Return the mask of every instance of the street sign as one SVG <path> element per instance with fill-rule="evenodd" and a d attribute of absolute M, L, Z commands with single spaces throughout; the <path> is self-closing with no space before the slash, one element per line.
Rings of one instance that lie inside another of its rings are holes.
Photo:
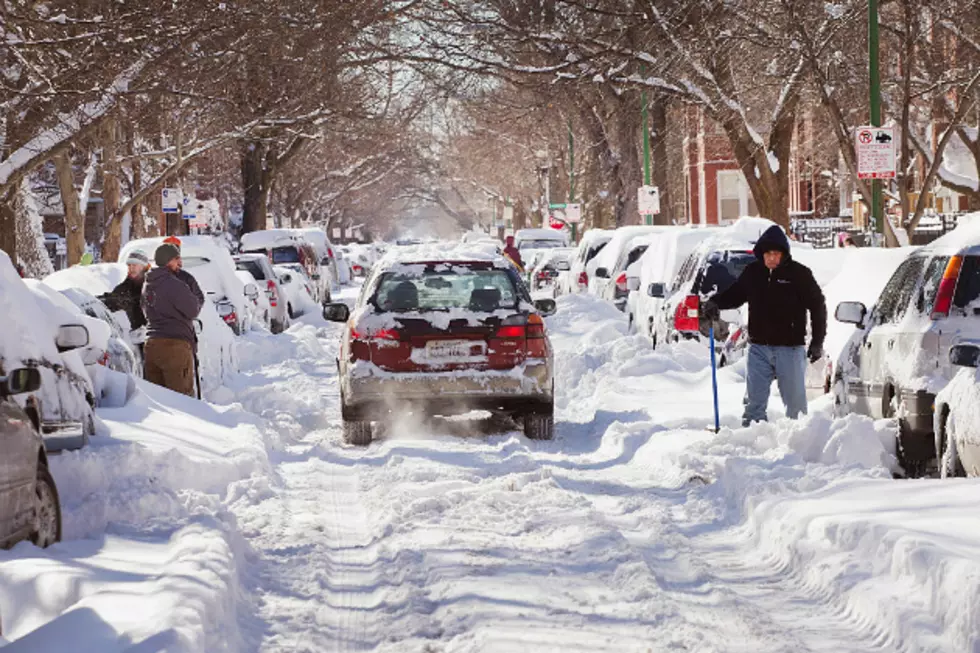
<path fill-rule="evenodd" d="M 549 226 L 553 229 L 560 230 L 564 228 L 567 224 L 562 220 L 557 218 L 552 214 L 549 218 Z"/>
<path fill-rule="evenodd" d="M 549 205 L 550 215 L 569 224 L 581 222 L 581 204 L 577 203 L 558 203 Z"/>
<path fill-rule="evenodd" d="M 660 192 L 658 187 L 654 186 L 641 186 L 638 190 L 638 210 L 641 215 L 657 215 L 661 213 L 660 200 Z"/>
<path fill-rule="evenodd" d="M 332 230 L 332 238 L 335 240 L 340 240 L 342 237 L 342 229 L 335 226 Z"/>
<path fill-rule="evenodd" d="M 182 218 L 189 221 L 194 220 L 196 213 L 196 202 L 193 197 L 188 195 L 183 197 L 182 202 Z"/>
<path fill-rule="evenodd" d="M 896 159 L 893 127 L 881 127 L 865 126 L 857 129 L 855 133 L 855 149 L 857 157 L 857 170 L 859 179 L 891 179 L 896 177 Z"/>
<path fill-rule="evenodd" d="M 163 213 L 173 213 L 175 214 L 180 212 L 180 192 L 178 189 L 168 188 L 164 188 L 162 191 L 162 207 Z"/>
<path fill-rule="evenodd" d="M 514 210 L 513 206 L 505 205 L 503 212 L 503 217 L 504 221 L 508 226 L 513 224 Z"/>

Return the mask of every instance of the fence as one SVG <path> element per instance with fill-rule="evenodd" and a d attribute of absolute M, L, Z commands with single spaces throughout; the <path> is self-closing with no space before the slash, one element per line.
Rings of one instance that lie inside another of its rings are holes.
<path fill-rule="evenodd" d="M 833 217 L 818 219 L 798 219 L 792 221 L 790 231 L 798 241 L 808 243 L 818 249 L 833 248 L 838 235 L 842 233 L 848 234 L 858 247 L 870 246 L 873 241 L 873 234 L 869 231 L 854 227 L 853 221 L 849 218 Z M 959 214 L 932 214 L 923 216 L 910 238 L 910 245 L 924 245 L 930 243 L 956 228 Z"/>

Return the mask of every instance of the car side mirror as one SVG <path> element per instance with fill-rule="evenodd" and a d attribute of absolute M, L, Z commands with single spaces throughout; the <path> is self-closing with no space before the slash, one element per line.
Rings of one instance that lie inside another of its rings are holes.
<path fill-rule="evenodd" d="M 556 262 L 556 269 L 559 271 L 568 271 L 572 268 L 569 262 L 564 260 L 560 260 Z"/>
<path fill-rule="evenodd" d="M 609 273 L 608 269 L 604 267 L 596 268 L 595 275 L 596 277 L 600 278 L 609 279 Z"/>
<path fill-rule="evenodd" d="M 662 299 L 666 297 L 666 287 L 664 283 L 650 283 L 647 289 L 647 295 L 652 298 L 658 298 Z"/>
<path fill-rule="evenodd" d="M 286 273 L 281 273 L 279 276 L 281 282 L 285 284 L 289 284 L 292 283 L 292 277 L 290 274 Z"/>
<path fill-rule="evenodd" d="M 320 274 L 318 273 L 314 273 L 313 275 L 312 273 L 311 279 L 315 281 L 320 279 Z"/>
<path fill-rule="evenodd" d="M 956 366 L 974 368 L 980 367 L 980 346 L 972 344 L 959 344 L 950 348 L 949 353 L 949 357 L 950 363 Z"/>
<path fill-rule="evenodd" d="M 56 346 L 59 352 L 63 353 L 84 347 L 89 344 L 89 336 L 88 329 L 82 325 L 64 325 L 59 327 L 55 340 Z"/>
<path fill-rule="evenodd" d="M 541 315 L 546 317 L 553 315 L 557 312 L 557 305 L 554 299 L 547 298 L 543 298 L 534 301 L 534 307 Z"/>
<path fill-rule="evenodd" d="M 627 277 L 627 289 L 630 291 L 638 291 L 640 287 L 640 279 L 637 277 Z"/>
<path fill-rule="evenodd" d="M 321 267 L 322 266 L 329 266 L 331 263 L 331 259 L 328 255 L 327 257 L 323 257 L 323 258 L 320 262 Z"/>
<path fill-rule="evenodd" d="M 4 377 L 0 377 L 0 394 L 5 396 L 37 391 L 41 386 L 41 376 L 39 370 L 35 368 L 18 368 L 13 370 Z"/>
<path fill-rule="evenodd" d="M 837 307 L 835 313 L 835 319 L 842 323 L 853 324 L 859 327 L 863 325 L 868 310 L 862 302 L 841 302 Z"/>
<path fill-rule="evenodd" d="M 258 287 L 254 284 L 250 283 L 245 285 L 244 292 L 245 296 L 254 301 L 258 298 L 259 294 Z"/>
<path fill-rule="evenodd" d="M 350 309 L 345 303 L 332 303 L 324 306 L 322 314 L 324 319 L 331 322 L 338 322 L 342 323 L 348 321 L 350 314 Z"/>

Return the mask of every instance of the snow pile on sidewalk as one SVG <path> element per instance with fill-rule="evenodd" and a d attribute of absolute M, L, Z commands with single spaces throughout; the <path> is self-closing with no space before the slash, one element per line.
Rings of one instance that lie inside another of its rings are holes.
<path fill-rule="evenodd" d="M 239 577 L 245 548 L 225 501 L 241 493 L 237 487 L 271 475 L 265 440 L 269 427 L 262 419 L 243 410 L 240 404 L 210 405 L 139 380 L 136 395 L 125 407 L 99 410 L 101 429 L 88 448 L 51 457 L 50 465 L 61 496 L 64 542 L 42 551 L 24 543 L 0 555 L 0 613 L 5 637 L 14 640 L 8 650 L 137 651 L 240 651 L 244 645 L 238 624 L 242 598 Z"/>

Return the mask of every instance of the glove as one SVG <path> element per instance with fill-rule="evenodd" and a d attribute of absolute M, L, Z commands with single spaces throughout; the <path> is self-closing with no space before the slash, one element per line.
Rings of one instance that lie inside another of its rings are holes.
<path fill-rule="evenodd" d="M 824 354 L 821 343 L 811 343 L 807 351 L 807 357 L 810 363 L 815 363 L 823 358 Z"/>
<path fill-rule="evenodd" d="M 714 302 L 710 300 L 701 302 L 699 312 L 699 317 L 704 320 L 712 322 L 718 321 L 720 318 L 720 310 Z"/>

